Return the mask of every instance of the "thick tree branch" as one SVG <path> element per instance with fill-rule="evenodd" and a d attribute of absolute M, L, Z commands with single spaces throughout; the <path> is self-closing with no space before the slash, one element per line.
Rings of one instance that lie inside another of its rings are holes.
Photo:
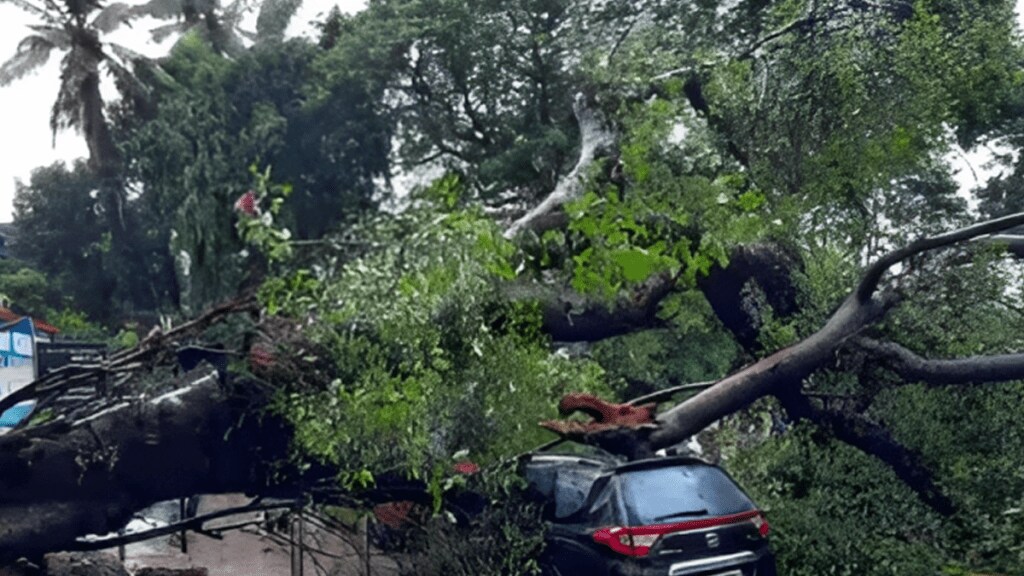
<path fill-rule="evenodd" d="M 821 329 L 798 343 L 777 352 L 722 380 L 714 386 L 658 416 L 659 428 L 652 433 L 649 440 L 653 449 L 670 446 L 684 440 L 724 416 L 739 410 L 767 394 L 777 394 L 801 385 L 805 378 L 829 362 L 841 346 L 854 336 L 883 317 L 892 303 L 890 295 L 874 296 L 883 275 L 892 266 L 912 256 L 1003 230 L 1024 223 L 1024 214 L 1016 214 L 936 236 L 922 239 L 884 256 L 867 269 L 858 285 Z"/>
<path fill-rule="evenodd" d="M 611 145 L 615 141 L 597 110 L 590 105 L 583 94 L 579 93 L 575 96 L 574 111 L 579 124 L 581 142 L 577 163 L 570 173 L 560 179 L 554 190 L 541 203 L 511 225 L 505 232 L 505 237 L 510 239 L 527 229 L 531 229 L 535 221 L 559 208 L 568 202 L 581 196 L 586 169 L 591 165 L 600 149 Z"/>
<path fill-rule="evenodd" d="M 594 342 L 615 336 L 655 327 L 660 323 L 657 314 L 660 303 L 676 288 L 676 278 L 663 274 L 654 276 L 635 289 L 631 295 L 611 303 L 598 299 L 591 299 L 570 290 L 536 284 L 513 284 L 504 289 L 510 300 L 528 300 L 537 302 L 541 308 L 543 330 L 556 342 Z"/>
<path fill-rule="evenodd" d="M 790 417 L 795 420 L 806 419 L 831 432 L 835 438 L 880 460 L 890 467 L 900 480 L 915 492 L 926 505 L 943 515 L 951 515 L 954 511 L 954 505 L 942 492 L 935 483 L 934 475 L 925 465 L 920 455 L 897 442 L 886 429 L 858 415 L 842 414 L 820 408 L 797 390 L 777 395 Z"/>
<path fill-rule="evenodd" d="M 654 449 L 667 447 L 682 441 L 723 417 L 744 408 L 756 400 L 786 387 L 797 386 L 808 376 L 830 360 L 839 346 L 864 327 L 872 324 L 884 315 L 886 308 L 885 301 L 872 301 L 862 304 L 850 296 L 823 328 L 809 337 L 719 381 L 716 385 L 658 416 L 659 429 L 652 433 L 650 441 Z"/>
<path fill-rule="evenodd" d="M 883 275 L 891 267 L 921 253 L 946 247 L 979 237 L 988 235 L 1024 224 L 1024 213 L 1019 213 L 988 221 L 940 235 L 921 239 L 901 248 L 888 253 L 871 265 L 864 273 L 855 294 L 859 302 L 865 302 L 870 299 L 877 289 Z"/>
<path fill-rule="evenodd" d="M 1024 379 L 1024 353 L 968 357 L 956 359 L 927 359 L 898 344 L 867 339 L 858 339 L 855 345 L 880 361 L 884 367 L 894 372 L 908 382 L 919 382 L 931 386 L 1004 382 Z"/>

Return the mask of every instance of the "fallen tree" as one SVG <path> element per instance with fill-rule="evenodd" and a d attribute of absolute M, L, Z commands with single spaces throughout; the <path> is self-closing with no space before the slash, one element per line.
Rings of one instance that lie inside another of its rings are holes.
<path fill-rule="evenodd" d="M 263 412 L 270 398 L 265 384 L 243 378 L 226 380 L 210 367 L 177 377 L 155 397 L 147 397 L 116 377 L 150 370 L 173 357 L 175 337 L 230 313 L 252 309 L 235 303 L 203 317 L 202 321 L 143 343 L 139 348 L 119 354 L 104 365 L 74 368 L 39 381 L 24 392 L 0 402 L 0 409 L 28 396 L 42 397 L 115 376 L 116 384 L 85 413 L 70 410 L 0 438 L 0 488 L 5 496 L 0 504 L 0 558 L 6 561 L 75 546 L 78 536 L 116 531 L 138 510 L 154 502 L 201 493 L 232 492 L 299 495 L 311 486 L 293 475 L 271 473 L 288 455 L 289 429 L 280 419 L 252 417 Z M 1015 215 L 912 243 L 883 257 L 866 270 L 860 282 L 820 331 L 711 385 L 701 384 L 699 393 L 654 417 L 618 422 L 612 417 L 596 430 L 581 426 L 558 430 L 572 440 L 595 443 L 636 457 L 682 442 L 711 423 L 745 408 L 761 397 L 776 395 L 793 417 L 809 419 L 833 431 L 836 437 L 880 458 L 937 510 L 949 511 L 950 503 L 936 489 L 931 476 L 919 459 L 869 423 L 824 408 L 800 391 L 803 380 L 853 347 L 908 379 L 939 385 L 1002 381 L 1024 378 L 1024 365 L 1019 354 L 942 361 L 925 360 L 894 344 L 862 339 L 861 334 L 901 300 L 896 289 L 884 282 L 887 270 L 908 258 L 990 234 L 1024 222 L 1024 215 Z M 595 309 L 603 320 L 635 315 L 630 308 L 602 308 L 596 305 L 582 310 L 581 315 Z M 560 335 L 559 319 L 545 316 L 545 329 Z M 566 405 L 567 410 L 586 408 L 587 402 Z M 671 397 L 664 393 L 649 399 L 663 403 Z M 573 323 L 587 327 L 585 317 Z"/>
<path fill-rule="evenodd" d="M 72 367 L 45 377 L 0 402 L 0 411 L 24 399 L 38 399 L 40 411 L 56 410 L 55 400 L 66 391 L 91 385 L 94 397 L 0 438 L 0 521 L 0 562 L 80 546 L 79 536 L 116 531 L 138 510 L 154 502 L 201 493 L 232 491 L 300 498 L 315 494 L 317 481 L 333 478 L 337 470 L 326 467 L 306 475 L 280 472 L 293 439 L 291 425 L 274 415 L 264 417 L 276 393 L 319 391 L 336 386 L 337 378 L 321 365 L 329 352 L 308 346 L 300 329 L 320 319 L 268 320 L 256 345 L 235 352 L 253 361 L 254 378 L 228 379 L 223 370 L 174 375 L 175 347 L 228 314 L 256 312 L 253 300 L 244 300 L 217 309 L 166 334 L 156 331 L 136 348 L 119 353 L 100 365 Z M 852 353 L 883 366 L 907 380 L 942 385 L 1008 381 L 1024 377 L 1021 354 L 948 360 L 928 360 L 895 344 L 864 337 L 865 332 L 885 318 L 906 296 L 888 279 L 892 267 L 978 238 L 1000 242 L 999 233 L 1024 224 L 1024 215 L 1019 214 L 920 239 L 882 257 L 866 268 L 856 286 L 818 331 L 711 384 L 689 385 L 637 401 L 670 404 L 671 392 L 701 390 L 695 395 L 659 414 L 646 407 L 621 408 L 595 398 L 563 402 L 564 411 L 581 410 L 601 417 L 596 427 L 578 424 L 549 427 L 570 440 L 595 444 L 636 458 L 684 441 L 714 422 L 742 410 L 761 398 L 775 395 L 792 419 L 807 419 L 886 464 L 932 508 L 948 514 L 953 507 L 918 454 L 900 445 L 885 429 L 860 415 L 829 407 L 803 389 L 807 378 Z M 656 273 L 624 289 L 612 300 L 593 297 L 557 282 L 507 280 L 498 292 L 508 301 L 537 307 L 542 335 L 554 342 L 591 342 L 665 325 L 660 306 L 671 296 L 689 288 L 679 273 Z M 734 246 L 728 266 L 715 265 L 695 280 L 722 324 L 752 357 L 761 353 L 754 313 L 743 301 L 752 283 L 763 292 L 773 311 L 785 315 L 797 308 L 793 275 L 801 263 L 779 247 L 766 243 Z M 581 97 L 574 108 L 583 140 L 576 165 L 535 208 L 507 226 L 500 235 L 513 240 L 569 226 L 565 206 L 582 198 L 584 177 L 600 148 L 612 144 L 612 132 Z M 372 341 L 383 339 L 371 327 L 352 321 L 338 333 L 367 334 Z M 404 248 L 395 251 L 396 268 L 406 268 Z M 434 323 L 457 320 L 432 309 Z M 138 375 L 159 382 L 156 389 L 141 385 Z M 336 485 L 323 493 L 334 499 L 341 494 Z M 380 500 L 414 496 L 379 493 Z M 416 290 L 394 281 L 390 289 Z M 695 244 L 700 234 L 687 230 Z M 428 498 L 420 486 L 417 497 Z"/>

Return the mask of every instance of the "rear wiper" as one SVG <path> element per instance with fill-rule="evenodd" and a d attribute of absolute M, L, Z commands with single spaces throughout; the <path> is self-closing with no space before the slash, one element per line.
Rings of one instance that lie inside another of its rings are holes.
<path fill-rule="evenodd" d="M 699 510 L 683 511 L 665 515 L 656 517 L 655 516 L 654 521 L 658 521 L 667 519 L 671 518 L 691 516 L 702 516 L 708 514 L 708 510 L 704 509 Z"/>

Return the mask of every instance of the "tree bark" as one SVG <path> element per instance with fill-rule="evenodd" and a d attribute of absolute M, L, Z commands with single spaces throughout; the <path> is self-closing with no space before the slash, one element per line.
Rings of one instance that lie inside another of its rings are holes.
<path fill-rule="evenodd" d="M 657 449 L 679 443 L 721 418 L 744 408 L 760 398 L 777 392 L 784 388 L 799 386 L 805 378 L 825 364 L 845 341 L 865 327 L 880 319 L 885 313 L 885 304 L 881 301 L 858 302 L 855 296 L 850 296 L 822 329 L 800 342 L 773 354 L 720 381 L 716 385 L 658 416 L 659 428 L 650 435 L 651 448 Z"/>
<path fill-rule="evenodd" d="M 253 492 L 269 488 L 271 464 L 286 457 L 289 436 L 283 423 L 271 418 L 252 418 L 253 399 L 262 397 L 261 392 L 243 384 L 232 387 L 221 386 L 215 370 L 186 380 L 184 387 L 148 401 L 127 401 L 74 423 L 63 421 L 16 431 L 0 438 L 0 565 L 22 556 L 33 557 L 50 551 L 74 547 L 75 538 L 88 534 L 107 534 L 125 525 L 134 512 L 156 502 L 199 493 Z"/>
<path fill-rule="evenodd" d="M 581 93 L 575 96 L 574 110 L 579 126 L 581 137 L 578 160 L 571 172 L 560 180 L 553 191 L 539 204 L 522 217 L 514 222 L 506 229 L 505 237 L 510 239 L 515 237 L 525 230 L 534 229 L 534 225 L 568 202 L 578 198 L 582 195 L 585 172 L 595 159 L 600 149 L 612 144 L 614 140 L 599 113 L 586 101 L 586 97 Z"/>
<path fill-rule="evenodd" d="M 927 359 L 897 344 L 890 342 L 882 342 L 861 338 L 854 344 L 906 381 L 912 383 L 919 382 L 929 386 L 994 383 L 1018 380 L 1024 380 L 1024 353 L 966 357 L 957 359 Z"/>
<path fill-rule="evenodd" d="M 651 434 L 649 441 L 653 449 L 669 446 L 684 440 L 724 416 L 744 408 L 761 397 L 799 388 L 806 377 L 826 364 L 849 339 L 882 318 L 895 300 L 892 294 L 876 295 L 884 275 L 891 267 L 919 254 L 999 232 L 1024 223 L 1024 214 L 1015 214 L 932 237 L 923 238 L 883 256 L 867 268 L 856 287 L 822 329 L 801 341 L 770 356 L 722 380 L 714 386 L 658 416 L 659 428 Z"/>
<path fill-rule="evenodd" d="M 666 274 L 653 276 L 636 289 L 630 296 L 620 298 L 614 302 L 588 298 L 568 289 L 533 283 L 513 283 L 504 288 L 505 295 L 509 300 L 534 302 L 539 304 L 544 332 L 557 342 L 594 342 L 629 333 L 658 327 L 661 323 L 657 316 L 659 305 L 676 287 L 676 278 Z"/>

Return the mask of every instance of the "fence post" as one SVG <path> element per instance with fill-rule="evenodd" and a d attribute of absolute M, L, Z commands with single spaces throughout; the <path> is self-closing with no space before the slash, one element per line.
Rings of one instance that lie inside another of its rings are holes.
<path fill-rule="evenodd" d="M 180 533 L 180 549 L 183 554 L 188 554 L 187 534 L 187 530 L 183 528 Z M 180 498 L 179 503 L 179 520 L 184 521 L 187 515 L 186 504 L 186 498 Z"/>
<path fill-rule="evenodd" d="M 295 510 L 292 515 L 290 525 L 291 539 L 291 576 L 303 576 L 304 564 L 304 525 L 301 510 Z"/>

